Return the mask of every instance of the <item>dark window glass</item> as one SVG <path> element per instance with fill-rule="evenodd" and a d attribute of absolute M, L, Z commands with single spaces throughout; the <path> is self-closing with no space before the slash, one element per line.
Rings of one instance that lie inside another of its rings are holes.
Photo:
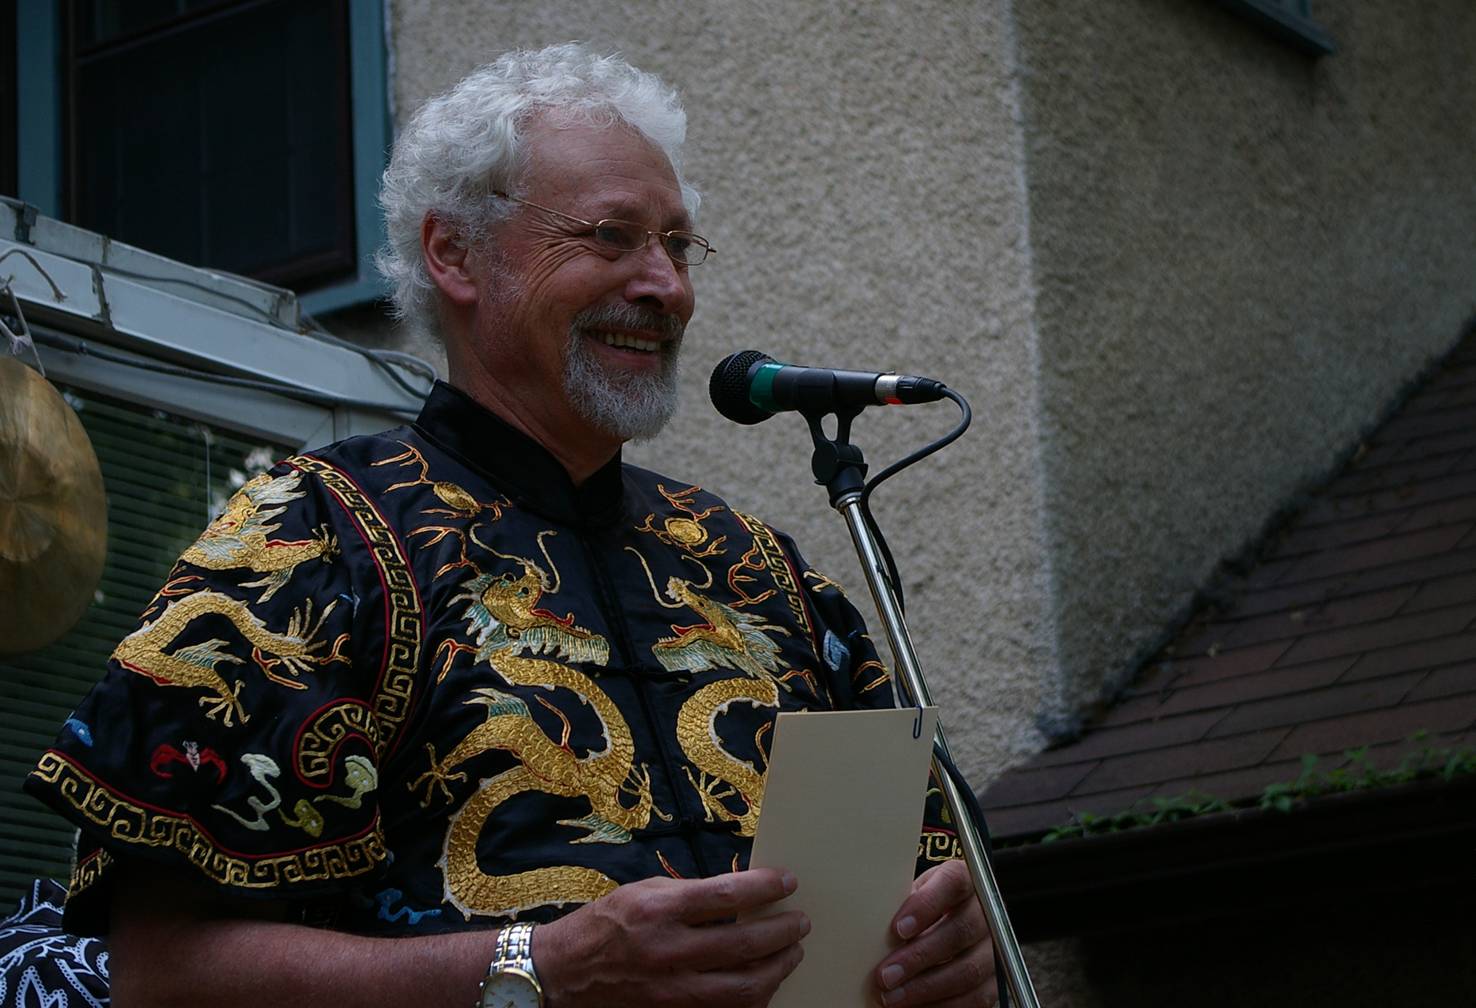
<path fill-rule="evenodd" d="M 352 273 L 356 262 L 353 228 L 347 13 L 344 0 L 261 0 L 225 3 L 196 0 L 83 0 L 74 5 L 71 29 L 72 127 L 69 133 L 71 218 L 81 226 L 188 263 L 240 273 L 304 291 Z"/>

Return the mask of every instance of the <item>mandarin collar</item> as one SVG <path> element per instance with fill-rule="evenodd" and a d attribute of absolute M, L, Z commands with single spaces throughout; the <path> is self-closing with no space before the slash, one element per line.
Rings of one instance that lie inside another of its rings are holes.
<path fill-rule="evenodd" d="M 442 381 L 437 381 L 413 426 L 422 435 L 485 476 L 519 506 L 545 517 L 568 525 L 609 525 L 617 521 L 623 512 L 623 482 L 620 452 L 579 486 L 575 486 L 561 463 L 536 441 L 516 429 L 462 391 Z"/>

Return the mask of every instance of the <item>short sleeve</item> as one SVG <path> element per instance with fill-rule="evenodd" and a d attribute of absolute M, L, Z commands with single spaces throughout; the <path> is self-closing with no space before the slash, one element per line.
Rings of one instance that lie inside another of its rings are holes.
<path fill-rule="evenodd" d="M 118 643 L 103 678 L 67 721 L 26 782 L 26 789 L 78 826 L 82 834 L 67 907 L 67 928 L 79 934 L 105 930 L 106 889 L 112 862 L 119 855 L 175 865 L 234 897 L 314 899 L 374 870 L 386 858 L 378 806 L 378 734 L 370 703 L 375 673 L 353 628 L 370 586 L 344 554 L 353 530 L 314 474 L 284 462 L 247 483 L 180 559 L 131 632 Z"/>

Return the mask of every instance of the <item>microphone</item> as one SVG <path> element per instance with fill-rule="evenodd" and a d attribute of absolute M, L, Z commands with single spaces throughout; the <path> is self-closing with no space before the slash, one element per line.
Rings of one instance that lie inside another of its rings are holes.
<path fill-rule="evenodd" d="M 744 425 L 758 424 L 778 412 L 827 413 L 843 408 L 932 402 L 944 398 L 946 385 L 933 379 L 898 374 L 806 367 L 781 363 L 755 349 L 732 353 L 716 365 L 709 383 L 709 396 L 720 415 Z"/>

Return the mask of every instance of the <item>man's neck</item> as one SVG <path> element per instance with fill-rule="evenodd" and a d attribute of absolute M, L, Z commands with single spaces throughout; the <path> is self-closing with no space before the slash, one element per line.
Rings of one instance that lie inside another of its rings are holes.
<path fill-rule="evenodd" d="M 452 374 L 450 383 L 483 407 L 542 446 L 566 470 L 574 486 L 579 486 L 618 454 L 622 443 L 618 438 L 593 430 L 586 424 L 569 424 L 566 429 L 556 429 L 544 418 L 525 408 L 519 399 L 498 394 L 496 389 L 482 387 L 460 375 Z"/>

